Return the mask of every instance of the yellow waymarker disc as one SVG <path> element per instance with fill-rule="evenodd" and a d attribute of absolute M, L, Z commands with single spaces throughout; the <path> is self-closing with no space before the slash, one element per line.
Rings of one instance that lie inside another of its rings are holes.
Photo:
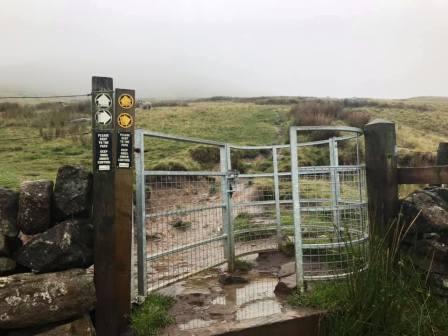
<path fill-rule="evenodd" d="M 121 113 L 118 117 L 118 122 L 119 126 L 123 128 L 127 128 L 131 127 L 133 123 L 133 119 L 131 115 L 127 113 Z"/>
<path fill-rule="evenodd" d="M 129 109 L 133 107 L 134 105 L 134 99 L 131 95 L 127 94 L 123 94 L 119 97 L 118 102 L 120 106 L 121 107 L 125 109 Z"/>

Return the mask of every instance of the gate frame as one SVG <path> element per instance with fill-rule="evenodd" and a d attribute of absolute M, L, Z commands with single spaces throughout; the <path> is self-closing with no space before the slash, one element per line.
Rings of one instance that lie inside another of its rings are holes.
<path fill-rule="evenodd" d="M 303 244 L 301 231 L 300 204 L 299 190 L 300 176 L 310 174 L 309 167 L 298 167 L 298 156 L 291 153 L 297 153 L 300 147 L 315 145 L 328 144 L 330 153 L 330 166 L 321 166 L 311 167 L 320 171 L 328 170 L 331 176 L 332 185 L 331 200 L 335 211 L 333 217 L 336 224 L 340 215 L 338 205 L 340 194 L 340 186 L 335 182 L 339 180 L 339 174 L 335 173 L 335 168 L 352 170 L 360 168 L 359 155 L 357 151 L 356 166 L 339 167 L 338 159 L 337 142 L 357 138 L 356 147 L 359 151 L 359 135 L 363 133 L 361 129 L 342 126 L 315 126 L 305 127 L 291 126 L 290 131 L 290 145 L 242 146 L 208 140 L 166 134 L 140 129 L 135 130 L 136 158 L 136 202 L 137 210 L 136 221 L 138 257 L 138 296 L 144 296 L 148 293 L 147 280 L 147 261 L 163 255 L 174 253 L 217 240 L 224 240 L 224 260 L 214 265 L 209 265 L 205 268 L 173 279 L 174 282 L 214 266 L 227 262 L 229 271 L 234 271 L 235 257 L 258 252 L 257 250 L 235 254 L 235 236 L 233 226 L 233 220 L 232 183 L 238 174 L 231 170 L 231 149 L 242 150 L 255 150 L 266 149 L 271 150 L 272 155 L 273 173 L 240 174 L 242 178 L 259 177 L 268 177 L 273 178 L 274 190 L 274 201 L 266 201 L 250 202 L 244 205 L 257 205 L 270 204 L 275 205 L 275 228 L 278 246 L 280 245 L 282 237 L 281 204 L 291 204 L 293 208 L 293 214 L 297 283 L 299 288 L 303 290 L 305 280 L 330 279 L 344 276 L 345 274 L 310 276 L 305 276 L 303 268 L 303 248 L 322 247 L 341 246 L 342 242 L 322 244 Z M 145 177 L 154 175 L 179 176 L 221 176 L 222 218 L 224 234 L 220 236 L 176 248 L 148 257 L 146 241 L 146 218 L 150 215 L 146 214 L 146 202 Z M 196 144 L 215 146 L 219 147 L 220 162 L 219 172 L 205 171 L 146 171 L 144 165 L 144 140 L 145 136 L 167 140 L 179 141 Z M 323 130 L 352 132 L 356 135 L 333 137 L 328 139 L 301 143 L 297 143 L 297 131 L 321 131 Z M 291 172 L 279 172 L 278 161 L 278 149 L 289 149 L 291 156 Z M 292 190 L 292 199 L 280 201 L 280 176 L 291 176 Z M 360 242 L 369 238 L 366 236 L 355 242 Z M 361 193 L 363 188 L 359 187 Z"/>
<path fill-rule="evenodd" d="M 146 219 L 149 215 L 146 211 L 146 176 L 221 176 L 222 193 L 223 227 L 224 234 L 204 241 L 193 244 L 181 246 L 171 250 L 160 253 L 163 254 L 169 254 L 174 253 L 215 241 L 224 240 L 224 254 L 225 260 L 217 264 L 218 265 L 227 262 L 229 269 L 233 271 L 234 265 L 233 230 L 232 223 L 231 211 L 231 206 L 229 181 L 233 178 L 233 174 L 229 170 L 230 161 L 228 144 L 215 141 L 182 136 L 171 135 L 158 132 L 141 129 L 136 129 L 135 134 L 136 190 L 136 205 L 137 211 L 135 227 L 137 231 L 137 278 L 138 284 L 137 288 L 138 292 L 137 297 L 146 296 L 148 291 L 147 280 L 147 261 L 155 257 L 148 257 L 147 253 L 146 230 Z M 195 144 L 214 146 L 220 148 L 220 171 L 151 171 L 145 170 L 144 153 L 144 142 L 145 136 L 158 139 L 178 141 Z M 176 281 L 204 270 L 204 269 L 176 278 Z M 211 268 L 216 265 L 210 265 Z"/>
<path fill-rule="evenodd" d="M 358 138 L 359 134 L 363 133 L 362 129 L 346 126 L 291 126 L 289 130 L 290 147 L 291 155 L 291 164 L 293 203 L 294 235 L 294 241 L 296 261 L 296 277 L 297 287 L 300 291 L 304 291 L 305 287 L 305 281 L 303 256 L 302 227 L 299 182 L 300 184 L 300 167 L 298 161 L 298 148 L 301 147 L 298 143 L 298 132 L 311 131 L 332 131 L 351 132 L 357 134 L 353 136 L 339 137 L 334 137 L 320 142 L 329 144 L 330 160 L 329 170 L 331 178 L 333 211 L 333 219 L 336 223 L 340 232 L 339 221 L 339 210 L 338 203 L 340 192 L 339 180 L 337 170 L 339 166 L 337 146 L 337 141 L 346 140 L 354 138 Z M 327 278 L 344 277 L 344 273 L 339 275 L 324 277 Z M 357 164 L 359 167 L 359 157 L 357 157 Z M 313 143 L 319 143 L 319 140 Z"/>

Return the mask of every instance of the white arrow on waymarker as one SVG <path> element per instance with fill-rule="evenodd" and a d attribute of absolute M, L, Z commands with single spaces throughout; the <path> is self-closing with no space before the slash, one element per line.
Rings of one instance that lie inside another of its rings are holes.
<path fill-rule="evenodd" d="M 95 100 L 98 107 L 110 107 L 111 105 L 111 100 L 109 96 L 105 94 L 101 94 L 97 96 Z"/>
<path fill-rule="evenodd" d="M 96 119 L 98 123 L 104 125 L 109 124 L 112 119 L 111 113 L 105 110 L 99 110 L 96 115 Z"/>

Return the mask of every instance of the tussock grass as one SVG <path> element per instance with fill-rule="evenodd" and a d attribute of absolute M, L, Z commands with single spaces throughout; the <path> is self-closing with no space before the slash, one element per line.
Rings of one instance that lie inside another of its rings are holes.
<path fill-rule="evenodd" d="M 235 263 L 234 264 L 235 270 L 240 272 L 245 273 L 249 272 L 253 267 L 253 265 L 251 262 L 241 259 L 237 259 L 239 258 L 235 259 Z"/>
<path fill-rule="evenodd" d="M 448 328 L 448 307 L 442 299 L 433 295 L 427 287 L 426 280 L 426 275 L 416 268 L 409 257 L 399 253 L 399 245 L 404 235 L 401 227 L 395 223 L 388 235 L 383 240 L 375 239 L 371 242 L 370 249 L 369 269 L 360 272 L 356 265 L 352 265 L 353 274 L 344 280 L 316 284 L 312 290 L 304 293 L 297 292 L 289 298 L 290 304 L 297 306 L 310 306 L 316 308 L 328 310 L 328 314 L 323 321 L 324 335 L 339 336 L 382 336 L 403 335 L 440 336 L 445 335 Z"/>
<path fill-rule="evenodd" d="M 174 305 L 175 301 L 173 298 L 156 293 L 152 293 L 147 296 L 143 304 L 136 309 L 132 314 L 131 319 L 131 326 L 136 336 L 155 336 L 159 335 L 161 329 L 162 329 L 174 322 L 174 318 L 168 314 L 169 309 Z"/>

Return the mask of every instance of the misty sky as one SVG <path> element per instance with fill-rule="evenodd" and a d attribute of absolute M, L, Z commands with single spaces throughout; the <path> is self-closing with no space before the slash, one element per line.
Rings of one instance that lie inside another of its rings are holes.
<path fill-rule="evenodd" d="M 191 97 L 221 95 L 249 96 L 262 95 L 288 95 L 349 97 L 353 96 L 395 98 L 428 95 L 448 96 L 448 1 L 444 0 L 151 0 L 144 1 L 88 0 L 0 0 L 1 45 L 0 54 L 0 89 L 4 92 L 25 92 L 58 94 L 83 93 L 90 91 L 90 78 L 93 74 L 113 76 L 117 87 L 136 89 L 139 97 Z"/>

